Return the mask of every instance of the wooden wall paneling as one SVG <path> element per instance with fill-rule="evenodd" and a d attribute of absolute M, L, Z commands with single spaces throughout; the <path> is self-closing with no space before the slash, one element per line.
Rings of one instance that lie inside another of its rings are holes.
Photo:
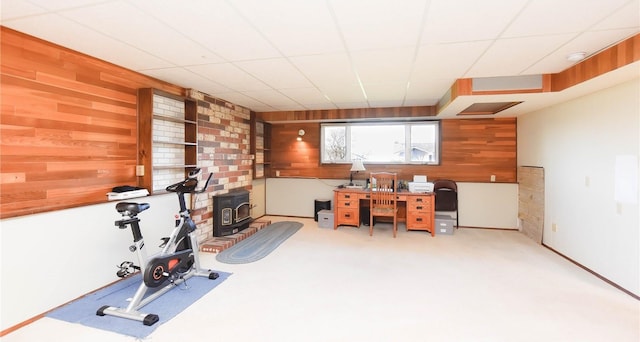
<path fill-rule="evenodd" d="M 640 60 L 640 33 L 605 50 L 561 72 L 551 75 L 551 83 L 552 91 L 560 91 L 616 69 Z"/>
<path fill-rule="evenodd" d="M 437 166 L 381 164 L 365 164 L 367 174 L 372 171 L 380 171 L 395 172 L 399 174 L 399 179 L 410 180 L 414 174 L 426 174 L 429 179 L 446 178 L 458 181 L 477 182 L 490 182 L 491 175 L 496 175 L 496 182 L 516 182 L 516 118 L 492 118 L 490 119 L 460 119 L 442 120 L 441 125 L 442 140 L 441 151 L 441 164 Z M 320 123 L 299 122 L 301 123 L 272 124 L 272 162 L 273 170 L 279 170 L 281 177 L 315 177 L 329 179 L 348 179 L 350 171 L 351 164 L 320 164 Z M 306 133 L 302 142 L 296 141 L 298 129 L 304 129 Z M 367 176 L 356 175 L 362 179 Z"/>
<path fill-rule="evenodd" d="M 106 194 L 116 185 L 136 185 L 135 166 L 137 162 L 137 89 L 151 87 L 178 95 L 184 94 L 184 89 L 134 72 L 100 60 L 18 32 L 4 27 L 0 27 L 1 55 L 1 72 L 0 85 L 2 89 L 0 127 L 1 160 L 0 165 L 0 217 L 4 218 L 103 202 L 107 200 Z"/>
<path fill-rule="evenodd" d="M 368 119 L 391 118 L 404 118 L 409 119 L 414 118 L 428 118 L 436 115 L 435 106 L 416 106 L 412 107 L 369 108 L 324 110 L 294 111 L 266 112 L 255 113 L 258 119 L 272 123 L 290 121 L 335 121 L 353 119 Z"/>

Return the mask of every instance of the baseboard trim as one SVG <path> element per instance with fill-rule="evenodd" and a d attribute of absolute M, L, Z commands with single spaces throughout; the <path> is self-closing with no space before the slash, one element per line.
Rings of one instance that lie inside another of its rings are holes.
<path fill-rule="evenodd" d="M 567 256 L 563 254 L 551 247 L 543 243 L 541 245 L 548 249 L 581 268 L 595 276 L 605 282 L 635 299 L 640 301 L 640 296 L 635 294 L 632 292 L 624 288 L 618 284 L 605 277 L 585 266 Z"/>

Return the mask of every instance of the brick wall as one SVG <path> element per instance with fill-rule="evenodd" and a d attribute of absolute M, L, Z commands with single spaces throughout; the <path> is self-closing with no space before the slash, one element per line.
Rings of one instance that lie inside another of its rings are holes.
<path fill-rule="evenodd" d="M 199 241 L 212 236 L 213 224 L 213 208 L 211 199 L 213 195 L 226 193 L 232 190 L 242 188 L 248 190 L 252 199 L 252 157 L 250 153 L 250 110 L 210 96 L 194 90 L 187 90 L 187 96 L 196 99 L 198 104 L 198 165 L 202 170 L 205 176 L 212 172 L 213 176 L 208 193 L 195 196 L 192 215 L 199 228 Z"/>
<path fill-rule="evenodd" d="M 185 151 L 184 146 L 168 143 L 160 143 L 163 141 L 168 142 L 185 140 L 185 128 L 183 123 L 166 120 L 153 119 L 153 155 L 154 165 L 158 166 L 171 165 L 179 165 L 184 164 L 185 156 Z M 163 96 L 153 95 L 153 114 L 179 119 L 185 119 L 185 111 L 184 102 Z M 184 171 L 181 169 L 158 169 L 154 170 L 153 185 L 154 190 L 163 190 L 166 186 L 181 181 L 184 177 Z"/>

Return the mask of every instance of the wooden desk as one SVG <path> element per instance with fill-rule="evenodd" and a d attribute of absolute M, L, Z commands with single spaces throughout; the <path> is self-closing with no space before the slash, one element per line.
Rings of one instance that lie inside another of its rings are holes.
<path fill-rule="evenodd" d="M 413 193 L 406 191 L 400 191 L 397 194 L 397 202 L 406 202 L 406 217 L 405 221 L 407 230 L 421 230 L 428 231 L 435 237 L 435 198 L 433 193 Z M 334 231 L 339 225 L 360 226 L 360 200 L 370 201 L 369 190 L 359 189 L 340 188 L 334 190 Z M 403 222 L 399 217 L 398 221 Z"/>

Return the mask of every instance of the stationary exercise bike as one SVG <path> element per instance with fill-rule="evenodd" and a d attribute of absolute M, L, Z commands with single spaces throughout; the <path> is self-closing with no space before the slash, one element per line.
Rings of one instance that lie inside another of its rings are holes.
<path fill-rule="evenodd" d="M 150 208 L 148 203 L 121 202 L 116 204 L 116 210 L 124 217 L 114 223 L 122 230 L 130 226 L 133 236 L 134 244 L 129 247 L 129 251 L 137 253 L 139 265 L 126 261 L 120 264 L 117 276 L 123 278 L 139 271 L 142 275 L 143 280 L 131 301 L 125 309 L 106 305 L 98 309 L 96 314 L 100 316 L 108 315 L 140 321 L 145 325 L 149 326 L 155 324 L 159 319 L 159 315 L 143 313 L 138 310 L 182 283 L 186 284 L 186 280 L 193 276 L 201 276 L 210 279 L 218 279 L 218 273 L 200 268 L 198 242 L 195 232 L 196 226 L 190 216 L 190 210 L 186 208 L 184 193 L 198 194 L 205 191 L 212 176 L 211 172 L 203 188 L 197 190 L 198 177 L 202 170 L 197 169 L 190 172 L 185 180 L 166 187 L 167 191 L 177 193 L 180 207 L 180 212 L 176 216 L 175 227 L 169 237 L 162 238 L 161 251 L 149 259 L 146 253 L 144 241 L 140 228 L 138 214 Z"/>

